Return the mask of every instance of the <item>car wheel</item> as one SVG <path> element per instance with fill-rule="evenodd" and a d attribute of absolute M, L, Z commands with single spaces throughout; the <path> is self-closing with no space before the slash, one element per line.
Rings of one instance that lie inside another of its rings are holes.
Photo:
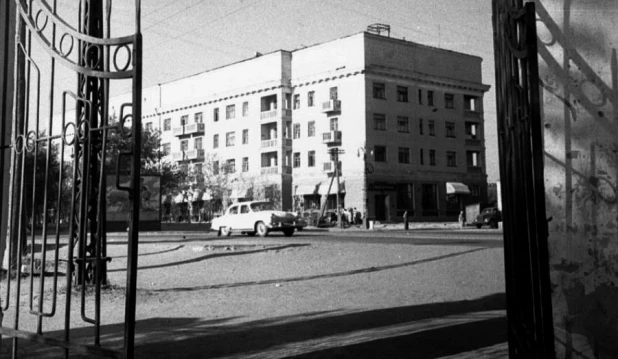
<path fill-rule="evenodd" d="M 285 228 L 283 231 L 283 232 L 286 237 L 290 237 L 292 236 L 294 232 L 294 228 Z"/>
<path fill-rule="evenodd" d="M 256 235 L 256 232 L 254 231 L 248 231 L 250 232 L 246 232 L 247 236 L 252 237 Z"/>
<path fill-rule="evenodd" d="M 477 229 L 481 229 L 482 228 L 482 224 L 476 224 Z"/>
<path fill-rule="evenodd" d="M 264 237 L 268 236 L 269 231 L 268 230 L 267 225 L 266 227 L 265 223 L 260 221 L 256 225 L 256 232 L 260 237 Z"/>
<path fill-rule="evenodd" d="M 231 234 L 231 229 L 228 227 L 223 227 L 219 230 L 221 231 L 221 235 L 225 237 L 229 237 Z"/>

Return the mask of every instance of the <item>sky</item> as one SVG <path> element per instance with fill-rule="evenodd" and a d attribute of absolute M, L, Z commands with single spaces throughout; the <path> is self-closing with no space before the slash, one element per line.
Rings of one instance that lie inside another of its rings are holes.
<path fill-rule="evenodd" d="M 301 0 L 143 0 L 141 14 L 144 44 L 143 73 L 143 86 L 152 86 L 253 57 L 256 52 L 267 53 L 278 50 L 291 50 L 329 41 L 366 30 L 367 26 L 374 23 L 384 23 L 391 26 L 391 37 L 483 57 L 483 83 L 492 86 L 484 97 L 487 172 L 489 183 L 499 179 L 497 153 L 493 50 L 491 18 L 491 2 L 483 0 Z M 112 19 L 114 23 L 112 36 L 131 34 L 135 18 L 134 0 L 115 0 L 113 4 Z M 66 8 L 77 7 L 75 0 L 59 0 Z M 77 12 L 70 10 L 66 14 Z"/>

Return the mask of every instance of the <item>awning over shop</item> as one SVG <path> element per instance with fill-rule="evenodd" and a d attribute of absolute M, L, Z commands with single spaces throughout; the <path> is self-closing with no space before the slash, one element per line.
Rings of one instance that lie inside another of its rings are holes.
<path fill-rule="evenodd" d="M 318 189 L 320 185 L 319 183 L 317 184 L 301 184 L 296 186 L 295 195 L 299 196 L 304 195 L 314 195 L 318 194 Z"/>
<path fill-rule="evenodd" d="M 174 197 L 174 203 L 186 203 L 187 201 L 187 196 L 182 193 L 180 193 Z"/>
<path fill-rule="evenodd" d="M 233 188 L 231 194 L 230 193 L 230 198 L 246 198 L 247 196 L 247 190 L 249 190 L 245 187 L 235 187 L 237 188 Z"/>
<path fill-rule="evenodd" d="M 318 193 L 321 195 L 326 195 L 329 188 L 330 182 L 330 181 L 326 182 L 322 182 L 319 187 Z M 329 195 L 335 195 L 337 191 L 337 184 L 336 179 L 335 179 L 332 184 Z M 344 193 L 346 192 L 345 187 L 345 181 L 341 180 L 340 181 L 340 193 Z"/>
<path fill-rule="evenodd" d="M 469 189 L 465 184 L 457 182 L 447 182 L 446 185 L 446 193 L 449 194 L 470 194 L 470 190 Z"/>
<path fill-rule="evenodd" d="M 210 201 L 212 198 L 211 192 L 209 191 L 205 191 L 202 195 L 202 196 L 201 200 L 204 201 Z"/>
<path fill-rule="evenodd" d="M 200 201 L 202 200 L 203 192 L 198 190 L 194 190 L 193 193 L 191 200 L 193 202 Z"/>

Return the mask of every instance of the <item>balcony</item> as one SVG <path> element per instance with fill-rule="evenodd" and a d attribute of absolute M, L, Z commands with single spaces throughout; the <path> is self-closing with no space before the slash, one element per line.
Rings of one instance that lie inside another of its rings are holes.
<path fill-rule="evenodd" d="M 335 163 L 334 161 L 331 161 L 323 163 L 323 172 L 328 174 L 336 172 L 335 171 Z M 341 161 L 339 161 L 337 167 L 339 174 L 341 174 Z"/>
<path fill-rule="evenodd" d="M 479 139 L 474 139 L 470 138 L 465 140 L 465 145 L 467 146 L 471 146 L 478 147 L 482 145 L 482 141 Z"/>
<path fill-rule="evenodd" d="M 261 170 L 261 175 L 279 174 L 279 168 L 275 166 L 271 167 L 262 167 Z"/>
<path fill-rule="evenodd" d="M 185 159 L 188 160 L 203 160 L 205 156 L 205 151 L 202 149 L 193 149 L 195 150 L 186 151 L 185 154 Z"/>
<path fill-rule="evenodd" d="M 283 109 L 282 112 L 283 116 L 286 117 L 291 117 L 292 115 L 292 110 L 290 109 Z"/>
<path fill-rule="evenodd" d="M 171 154 L 174 161 L 181 161 L 185 160 L 185 153 L 184 151 L 180 151 L 178 152 L 174 152 Z"/>
<path fill-rule="evenodd" d="M 184 128 L 184 133 L 185 135 L 196 134 L 204 134 L 205 125 L 202 123 L 192 123 L 194 124 L 185 125 Z"/>
<path fill-rule="evenodd" d="M 276 139 L 272 139 L 262 140 L 261 143 L 261 149 L 265 149 L 276 148 L 278 145 L 278 139 L 274 138 Z"/>
<path fill-rule="evenodd" d="M 467 170 L 468 173 L 482 173 L 483 169 L 482 167 L 478 166 L 476 166 L 468 165 Z"/>
<path fill-rule="evenodd" d="M 482 114 L 481 112 L 470 110 L 464 110 L 464 117 L 470 119 L 472 119 L 481 120 Z"/>
<path fill-rule="evenodd" d="M 323 133 L 323 143 L 329 145 L 340 145 L 342 141 L 342 135 L 341 131 L 331 131 Z"/>
<path fill-rule="evenodd" d="M 284 137 L 283 142 L 284 147 L 292 147 L 293 143 L 293 140 L 289 138 L 285 138 Z"/>
<path fill-rule="evenodd" d="M 277 117 L 278 113 L 278 111 L 276 108 L 275 110 L 265 111 L 260 113 L 260 118 L 261 120 L 275 118 L 273 117 Z"/>
<path fill-rule="evenodd" d="M 181 136 L 185 134 L 184 131 L 185 126 L 184 125 L 180 125 L 182 126 L 174 127 L 172 130 L 173 136 Z"/>
<path fill-rule="evenodd" d="M 330 101 L 323 102 L 322 105 L 322 111 L 323 113 L 334 112 L 340 112 L 341 110 L 341 101 L 339 100 L 328 100 Z"/>

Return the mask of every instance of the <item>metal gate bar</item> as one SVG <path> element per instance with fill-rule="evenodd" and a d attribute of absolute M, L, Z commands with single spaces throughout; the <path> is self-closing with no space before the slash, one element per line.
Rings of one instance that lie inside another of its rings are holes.
<path fill-rule="evenodd" d="M 11 152 L 9 207 L 4 209 L 8 218 L 7 248 L 10 266 L 5 280 L 0 280 L 0 289 L 4 290 L 0 307 L 1 315 L 13 314 L 12 327 L 2 323 L 0 334 L 13 337 L 12 356 L 18 358 L 18 338 L 64 349 L 65 358 L 71 351 L 115 358 L 132 358 L 134 350 L 138 233 L 140 197 L 141 95 L 142 42 L 140 23 L 141 0 L 135 0 L 135 35 L 111 38 L 112 0 L 79 0 L 78 27 L 72 27 L 58 15 L 57 0 L 18 0 L 14 0 L 17 37 L 15 48 L 14 94 L 11 143 L 8 147 L 3 136 L 0 140 L 0 171 L 4 169 L 4 153 Z M 102 287 L 106 280 L 106 264 L 109 259 L 106 252 L 105 193 L 106 186 L 104 167 L 109 136 L 119 136 L 131 143 L 131 152 L 117 155 L 131 158 L 130 187 L 115 187 L 128 192 L 132 210 L 129 225 L 127 272 L 125 287 L 125 319 L 122 350 L 103 347 L 100 338 Z M 132 103 L 124 104 L 120 123 L 109 124 L 109 81 L 117 79 L 132 79 Z M 47 336 L 43 329 L 44 320 L 56 317 L 61 299 L 58 289 L 58 278 L 61 260 L 66 263 L 66 294 L 64 300 L 64 339 Z M 71 341 L 71 324 L 73 284 L 79 286 L 81 320 L 94 329 L 93 344 L 86 344 Z M 62 110 L 60 124 L 54 114 L 54 106 L 57 63 L 77 74 L 77 91 L 62 90 Z M 49 103 L 46 126 L 41 114 L 42 71 L 32 56 L 33 40 L 49 55 Z M 20 329 L 20 299 L 22 288 L 27 282 L 29 291 L 26 314 L 36 317 L 35 331 Z M 70 211 L 66 259 L 61 259 L 61 214 Z M 51 286 L 51 303 L 45 299 L 47 252 L 52 244 L 53 276 Z M 66 179 L 72 183 L 70 209 L 61 207 L 68 190 L 63 185 Z M 94 287 L 94 306 L 88 310 L 86 290 L 88 286 Z M 74 121 L 68 119 L 70 99 L 76 105 Z M 22 283 L 23 269 L 29 267 L 29 280 Z M 65 165 L 72 165 L 72 174 L 68 178 L 64 173 Z M 118 54 L 125 52 L 126 63 L 118 64 Z M 48 224 L 54 217 L 55 233 L 49 233 Z M 40 237 L 35 230 L 38 223 L 43 223 Z M 67 149 L 72 150 L 72 161 L 67 161 Z M 11 288 L 11 276 L 16 277 L 15 288 Z M 54 161 L 58 161 L 58 173 L 54 173 Z M 1 125 L 4 134 L 7 123 L 3 120 Z M 130 119 L 130 131 L 123 130 Z M 52 196 L 55 185 L 58 196 Z M 7 180 L 1 174 L 1 183 Z M 23 260 L 30 260 L 25 266 Z M 3 94 L 7 91 L 4 83 Z"/>

